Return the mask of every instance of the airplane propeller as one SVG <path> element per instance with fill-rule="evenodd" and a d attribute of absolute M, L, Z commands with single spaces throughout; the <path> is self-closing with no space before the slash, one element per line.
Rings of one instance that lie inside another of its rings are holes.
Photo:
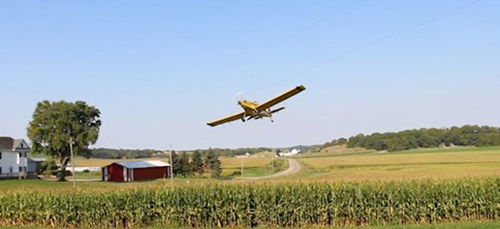
<path fill-rule="evenodd" d="M 239 92 L 235 94 L 232 99 L 232 103 L 238 105 L 238 102 L 241 100 L 245 100 L 245 94 L 243 92 Z"/>

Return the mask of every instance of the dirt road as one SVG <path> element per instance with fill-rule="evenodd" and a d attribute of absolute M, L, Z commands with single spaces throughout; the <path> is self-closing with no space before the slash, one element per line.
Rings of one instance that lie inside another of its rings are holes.
<path fill-rule="evenodd" d="M 267 179 L 284 176 L 290 175 L 300 171 L 301 167 L 299 163 L 294 159 L 288 159 L 289 168 L 287 170 L 270 175 L 266 176 L 256 177 L 250 177 L 240 178 L 243 180 L 254 180 Z"/>

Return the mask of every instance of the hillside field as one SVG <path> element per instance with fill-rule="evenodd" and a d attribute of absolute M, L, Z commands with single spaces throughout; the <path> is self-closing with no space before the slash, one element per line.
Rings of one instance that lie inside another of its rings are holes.
<path fill-rule="evenodd" d="M 472 147 L 466 147 L 462 148 L 442 149 L 423 149 L 395 152 L 386 152 L 364 151 L 360 150 L 354 151 L 347 151 L 344 155 L 340 152 L 324 152 L 295 157 L 303 167 L 302 171 L 294 177 L 299 179 L 325 181 L 346 181 L 381 180 L 385 181 L 392 180 L 396 180 L 430 178 L 450 178 L 476 176 L 488 176 L 500 174 L 500 147 L 484 147 L 480 148 Z"/>

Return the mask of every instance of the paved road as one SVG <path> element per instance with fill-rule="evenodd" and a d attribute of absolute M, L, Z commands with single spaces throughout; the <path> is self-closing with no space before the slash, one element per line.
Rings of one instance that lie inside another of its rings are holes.
<path fill-rule="evenodd" d="M 250 177 L 240 178 L 243 180 L 256 180 L 273 178 L 277 177 L 290 175 L 300 171 L 301 167 L 299 163 L 294 159 L 288 159 L 289 164 L 289 168 L 287 170 L 270 175 L 266 176 L 256 177 Z"/>

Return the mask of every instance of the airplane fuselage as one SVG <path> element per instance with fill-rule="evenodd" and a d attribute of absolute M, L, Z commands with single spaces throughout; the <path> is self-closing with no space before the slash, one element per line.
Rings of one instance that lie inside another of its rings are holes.
<path fill-rule="evenodd" d="M 238 103 L 244 110 L 245 111 L 245 115 L 242 120 L 244 121 L 252 119 L 260 119 L 266 117 L 272 118 L 272 113 L 270 109 L 265 109 L 267 110 L 258 112 L 257 108 L 260 104 L 254 101 L 243 100 L 239 100 Z"/>

